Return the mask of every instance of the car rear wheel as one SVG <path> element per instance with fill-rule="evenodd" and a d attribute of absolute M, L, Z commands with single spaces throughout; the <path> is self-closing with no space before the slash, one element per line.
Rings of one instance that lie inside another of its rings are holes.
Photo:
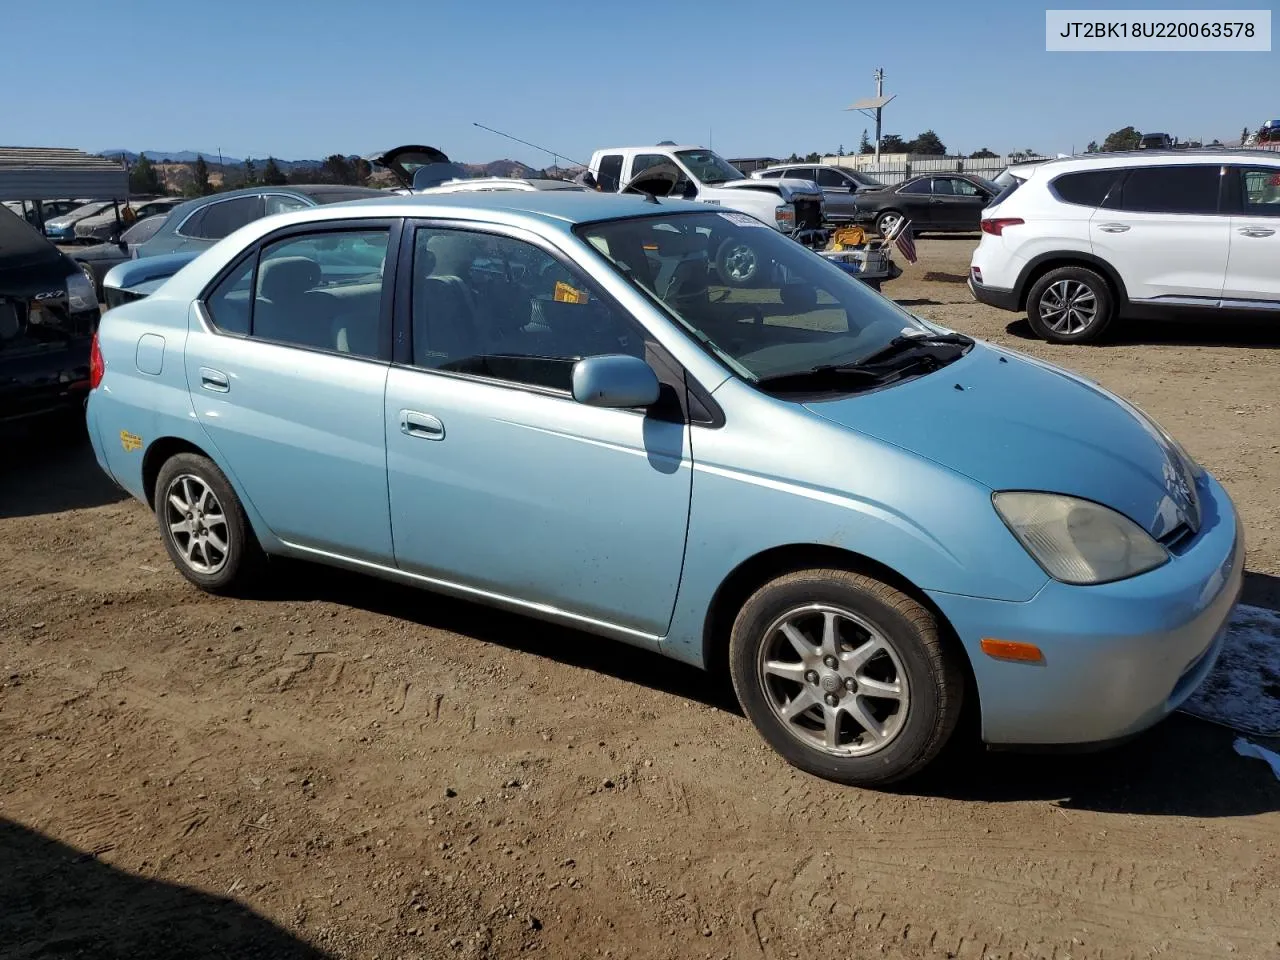
<path fill-rule="evenodd" d="M 82 273 L 92 286 L 99 301 L 102 299 L 102 290 L 101 285 L 92 268 L 89 264 L 78 260 L 77 264 Z"/>
<path fill-rule="evenodd" d="M 223 474 L 211 460 L 195 453 L 181 453 L 170 458 L 162 467 L 157 478 L 154 508 L 163 541 L 170 558 L 183 576 L 205 591 L 217 594 L 242 593 L 253 578 L 263 556 L 238 498 Z"/>
<path fill-rule="evenodd" d="M 1048 271 L 1034 283 L 1027 297 L 1027 312 L 1029 323 L 1036 334 L 1047 341 L 1057 343 L 1084 343 L 1098 340 L 1112 321 L 1116 310 L 1115 299 L 1106 280 L 1097 272 L 1082 266 L 1065 266 Z"/>
<path fill-rule="evenodd" d="M 734 623 L 730 639 L 730 665 L 734 686 L 744 711 L 762 735 L 790 764 L 815 775 L 846 784 L 865 786 L 890 783 L 918 773 L 937 756 L 953 732 L 960 715 L 964 685 L 962 668 L 943 644 L 933 615 L 909 596 L 873 578 L 842 570 L 816 569 L 792 573 L 766 584 L 746 602 Z"/>

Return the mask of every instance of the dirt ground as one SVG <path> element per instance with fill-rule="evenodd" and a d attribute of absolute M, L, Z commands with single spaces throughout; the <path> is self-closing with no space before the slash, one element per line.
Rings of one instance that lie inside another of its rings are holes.
<path fill-rule="evenodd" d="M 1280 785 L 1263 764 L 1234 755 L 1230 732 L 1178 716 L 1127 747 L 1100 755 L 1057 757 L 957 753 L 949 770 L 901 792 L 841 788 L 793 771 L 766 748 L 737 709 L 725 683 L 642 651 L 372 580 L 290 565 L 264 600 L 229 601 L 198 594 L 170 567 L 149 514 L 104 481 L 84 444 L 44 435 L 10 442 L 0 477 L 0 958 L 81 957 L 626 958 L 1280 958 Z M 1280 609 L 1280 363 L 1280 331 L 1264 326 L 1126 324 L 1105 347 L 1057 347 L 1030 340 L 1023 320 L 974 304 L 962 284 L 974 238 L 920 241 L 921 262 L 885 291 L 932 319 L 1079 370 L 1149 410 L 1227 484 L 1248 524 L 1249 601 Z"/>

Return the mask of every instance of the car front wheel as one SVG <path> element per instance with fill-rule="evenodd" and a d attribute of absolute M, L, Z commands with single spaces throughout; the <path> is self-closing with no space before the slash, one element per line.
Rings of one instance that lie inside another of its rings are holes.
<path fill-rule="evenodd" d="M 1087 267 L 1065 266 L 1048 271 L 1034 283 L 1027 297 L 1027 316 L 1033 331 L 1046 341 L 1057 343 L 1083 343 L 1095 341 L 1100 338 L 1113 319 L 1116 307 L 1111 288 L 1101 275 Z"/>
<path fill-rule="evenodd" d="M 962 706 L 963 672 L 941 640 L 935 619 L 924 607 L 905 594 L 872 578 L 839 569 L 794 572 L 766 584 L 745 603 L 733 626 L 730 641 L 730 664 L 734 686 L 744 711 L 766 740 L 791 764 L 810 773 L 844 784 L 867 786 L 890 783 L 918 773 L 937 756 L 954 731 Z"/>
<path fill-rule="evenodd" d="M 206 457 L 192 453 L 181 453 L 170 458 L 160 470 L 157 481 L 154 508 L 165 548 L 180 573 L 195 585 L 210 593 L 229 594 L 244 592 L 251 582 L 262 555 L 239 499 L 221 471 Z"/>

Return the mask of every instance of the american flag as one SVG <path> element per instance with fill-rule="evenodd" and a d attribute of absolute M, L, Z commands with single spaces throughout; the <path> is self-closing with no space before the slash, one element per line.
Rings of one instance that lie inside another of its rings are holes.
<path fill-rule="evenodd" d="M 892 235 L 892 242 L 907 262 L 913 264 L 917 262 L 917 254 L 910 221 L 903 221 Z"/>

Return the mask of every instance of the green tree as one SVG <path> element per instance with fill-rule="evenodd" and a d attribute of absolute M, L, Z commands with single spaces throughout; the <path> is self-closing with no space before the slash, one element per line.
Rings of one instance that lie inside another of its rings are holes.
<path fill-rule="evenodd" d="M 809 163 L 820 163 L 822 159 L 822 155 L 817 152 L 811 152 L 804 157 L 804 162 Z"/>
<path fill-rule="evenodd" d="M 139 194 L 159 194 L 163 192 L 163 186 L 157 169 L 145 155 L 140 155 L 129 175 L 129 188 L 132 193 Z"/>
<path fill-rule="evenodd" d="M 1250 128 L 1246 125 L 1242 128 L 1241 139 L 1241 145 L 1243 145 L 1248 138 L 1250 133 Z"/>
<path fill-rule="evenodd" d="M 287 184 L 287 179 L 285 175 L 278 165 L 274 157 L 268 157 L 264 166 L 262 174 L 262 183 L 271 186 L 280 186 Z"/>
<path fill-rule="evenodd" d="M 843 145 L 844 144 L 840 144 L 837 152 L 837 156 L 841 157 L 845 156 L 845 151 Z"/>
<path fill-rule="evenodd" d="M 355 184 L 357 180 L 355 170 L 350 162 L 345 156 L 337 154 L 326 157 L 321 166 L 321 175 L 325 181 L 340 184 Z"/>
<path fill-rule="evenodd" d="M 246 158 L 244 162 L 243 177 L 243 184 L 246 186 L 256 185 L 258 181 L 256 166 L 250 158 Z"/>
<path fill-rule="evenodd" d="M 209 170 L 206 162 L 202 155 L 198 155 L 194 165 L 192 182 L 187 191 L 195 196 L 205 196 L 210 194 L 214 191 L 209 180 Z"/>
<path fill-rule="evenodd" d="M 970 154 L 970 159 L 986 159 L 999 157 L 997 153 L 984 146 L 977 151 Z"/>
<path fill-rule="evenodd" d="M 1085 153 L 1091 154 L 1100 152 L 1099 144 L 1095 141 L 1090 141 L 1085 150 Z"/>
<path fill-rule="evenodd" d="M 874 148 L 869 139 L 868 132 L 865 128 L 862 132 L 858 148 L 861 155 L 866 155 L 874 153 Z"/>
<path fill-rule="evenodd" d="M 881 153 L 904 153 L 908 152 L 908 145 L 898 134 L 885 134 L 881 140 Z"/>
<path fill-rule="evenodd" d="M 1102 152 L 1109 152 L 1129 150 L 1133 150 L 1137 148 L 1141 138 L 1140 132 L 1130 125 L 1113 132 L 1105 138 L 1101 148 Z"/>
<path fill-rule="evenodd" d="M 930 129 L 918 135 L 916 139 L 907 144 L 906 152 L 914 154 L 936 156 L 944 156 L 946 152 L 945 145 L 934 131 Z"/>

